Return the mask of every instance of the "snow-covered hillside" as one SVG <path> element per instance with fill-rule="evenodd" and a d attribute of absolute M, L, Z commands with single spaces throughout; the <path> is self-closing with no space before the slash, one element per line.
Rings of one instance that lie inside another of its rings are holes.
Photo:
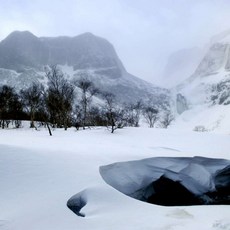
<path fill-rule="evenodd" d="M 0 84 L 7 84 L 18 89 L 23 89 L 27 87 L 33 82 L 40 82 L 44 83 L 46 79 L 44 70 L 46 66 L 58 65 L 62 67 L 64 72 L 70 77 L 71 81 L 79 78 L 86 77 L 92 81 L 100 90 L 111 92 L 117 96 L 117 101 L 122 102 L 135 102 L 139 100 L 147 100 L 154 97 L 158 103 L 164 103 L 169 100 L 169 91 L 156 86 L 130 74 L 126 70 L 118 56 L 112 44 L 105 39 L 94 35 L 90 33 L 86 33 L 73 37 L 38 37 L 27 31 L 14 31 L 0 43 Z"/>
<path fill-rule="evenodd" d="M 112 92 L 116 97 L 118 102 L 136 102 L 140 100 L 144 101 L 153 100 L 158 104 L 169 103 L 170 99 L 169 90 L 154 86 L 152 84 L 132 75 L 127 72 L 123 72 L 121 77 L 111 77 L 113 76 L 107 77 L 111 74 L 113 74 L 113 70 L 104 68 L 94 69 L 74 70 L 74 68 L 70 66 L 64 65 L 60 65 L 60 67 L 64 73 L 68 76 L 70 81 L 75 81 L 82 77 L 85 77 L 94 83 L 94 84 L 99 90 L 107 92 Z M 103 71 L 105 72 L 103 75 Z"/>
<path fill-rule="evenodd" d="M 123 161 L 138 160 L 153 157 L 186 157 L 199 156 L 229 159 L 229 152 L 230 146 L 229 135 L 208 133 L 202 133 L 164 129 L 134 128 L 128 128 L 117 130 L 113 135 L 104 128 L 99 128 L 82 131 L 71 129 L 67 131 L 57 129 L 51 138 L 46 130 L 37 131 L 27 128 L 14 130 L 0 130 L 0 230 L 23 230 L 27 229 L 34 230 L 72 230 L 76 229 L 83 230 L 90 230 L 94 229 L 103 230 L 134 230 L 151 229 L 158 230 L 169 229 L 180 230 L 184 229 L 191 230 L 197 229 L 208 230 L 230 230 L 230 207 L 225 205 L 215 206 L 197 206 L 165 207 L 142 202 L 129 197 L 119 192 L 105 183 L 99 172 L 99 167 L 113 163 Z M 79 192 L 83 195 L 87 202 L 81 211 L 85 216 L 84 218 L 76 215 L 66 206 L 68 199 Z"/>
<path fill-rule="evenodd" d="M 173 126 L 177 128 L 188 128 L 191 130 L 199 126 L 203 126 L 206 131 L 221 131 L 230 132 L 230 126 L 229 118 L 230 112 L 230 71 L 230 41 L 226 36 L 224 40 L 222 37 L 219 41 L 211 45 L 209 50 L 195 71 L 193 75 L 173 89 L 172 92 L 176 101 L 177 94 L 182 95 L 183 103 L 186 104 L 183 111 L 181 111 Z"/>

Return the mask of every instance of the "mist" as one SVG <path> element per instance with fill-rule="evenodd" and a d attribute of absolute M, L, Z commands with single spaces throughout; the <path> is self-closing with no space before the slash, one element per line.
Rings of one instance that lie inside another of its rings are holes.
<path fill-rule="evenodd" d="M 226 30 L 229 30 L 230 13 L 230 5 L 228 0 L 198 0 L 190 1 L 180 0 L 176 1 L 170 0 L 153 1 L 147 0 L 139 1 L 123 0 L 80 0 L 52 1 L 37 0 L 33 1 L 25 0 L 20 1 L 12 0 L 6 1 L 0 0 L 0 40 L 4 39 L 8 34 L 15 30 L 29 30 L 37 36 L 76 36 L 85 32 L 90 32 L 98 36 L 103 37 L 111 42 L 114 46 L 119 56 L 128 72 L 145 80 L 160 85 L 164 85 L 169 78 L 165 78 L 165 69 L 168 59 L 172 53 L 185 49 L 189 49 L 193 47 L 200 49 L 207 47 L 212 37 Z"/>

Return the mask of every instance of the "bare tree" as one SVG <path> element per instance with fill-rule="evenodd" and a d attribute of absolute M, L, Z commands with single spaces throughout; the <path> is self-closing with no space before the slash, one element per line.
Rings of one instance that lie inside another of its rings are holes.
<path fill-rule="evenodd" d="M 30 115 L 30 127 L 33 128 L 36 126 L 34 124 L 35 114 L 39 109 L 41 105 L 42 101 L 42 96 L 43 96 L 42 92 L 44 91 L 44 87 L 40 84 L 36 83 L 33 83 L 28 89 L 22 90 L 20 92 L 21 98 L 25 108 L 26 108 Z"/>
<path fill-rule="evenodd" d="M 99 106 L 92 106 L 89 111 L 89 118 L 90 124 L 92 124 L 94 126 L 106 126 L 107 124 L 107 120 L 103 113 L 103 109 Z"/>
<path fill-rule="evenodd" d="M 143 105 L 142 101 L 137 101 L 136 103 L 124 106 L 126 107 L 127 121 L 127 122 L 129 126 L 139 127 L 139 123 L 143 107 Z"/>
<path fill-rule="evenodd" d="M 153 128 L 156 121 L 157 120 L 158 110 L 151 106 L 148 106 L 144 107 L 143 111 L 143 115 L 146 121 L 149 125 L 150 128 Z"/>
<path fill-rule="evenodd" d="M 83 114 L 82 111 L 82 107 L 77 104 L 78 105 L 75 105 L 73 112 L 73 120 L 74 126 L 75 126 L 78 131 L 81 126 L 82 118 Z"/>
<path fill-rule="evenodd" d="M 66 131 L 70 120 L 71 117 L 72 107 L 74 96 L 74 88 L 67 79 L 65 79 L 63 74 L 60 69 L 56 66 L 52 66 L 51 69 L 46 72 L 46 75 L 48 79 L 48 87 L 47 91 L 46 102 L 50 117 L 50 121 L 58 127 L 64 127 Z"/>
<path fill-rule="evenodd" d="M 169 111 L 167 110 L 164 114 L 162 121 L 161 119 L 161 123 L 163 127 L 163 128 L 167 128 L 171 123 L 174 119 L 174 118 L 173 114 Z"/>
<path fill-rule="evenodd" d="M 118 128 L 123 128 L 126 122 L 125 117 L 125 113 L 124 109 L 123 109 L 118 106 L 117 105 L 115 98 L 115 96 L 111 93 L 105 93 L 104 92 L 103 97 L 105 101 L 105 105 L 104 108 L 105 112 L 105 116 L 107 120 L 108 126 L 111 126 L 111 133 L 115 133 L 113 132 Z"/>
<path fill-rule="evenodd" d="M 14 120 L 15 122 L 16 127 L 17 129 L 20 125 L 20 121 L 18 120 L 21 120 L 23 113 L 23 107 L 21 102 L 20 102 L 18 94 L 15 92 L 14 88 L 11 87 L 6 85 L 4 85 L 0 87 L 0 123 L 2 128 L 8 127 L 10 120 Z"/>
<path fill-rule="evenodd" d="M 50 136 L 52 136 L 52 132 L 50 126 L 51 126 L 50 123 L 50 118 L 49 111 L 47 106 L 48 96 L 47 92 L 43 87 L 41 101 L 40 105 L 36 114 L 36 117 L 40 124 L 41 125 L 47 127 L 48 131 Z"/>
<path fill-rule="evenodd" d="M 98 91 L 95 87 L 93 83 L 85 77 L 82 77 L 82 78 L 77 81 L 76 80 L 76 84 L 81 90 L 81 99 L 80 103 L 82 108 L 81 107 L 82 117 L 81 124 L 84 130 L 86 125 L 86 124 L 89 117 L 90 104 L 91 104 L 93 96 L 98 93 Z"/>

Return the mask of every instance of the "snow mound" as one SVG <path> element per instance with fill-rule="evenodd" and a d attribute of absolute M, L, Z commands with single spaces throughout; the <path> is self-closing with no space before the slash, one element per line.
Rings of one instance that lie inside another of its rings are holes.
<path fill-rule="evenodd" d="M 119 191 L 127 195 L 137 199 L 151 203 L 163 205 L 167 206 L 182 205 L 220 204 L 230 204 L 230 160 L 199 157 L 156 157 L 137 161 L 121 162 L 100 167 L 100 173 L 104 181 Z"/>
<path fill-rule="evenodd" d="M 76 194 L 69 199 L 67 203 L 67 207 L 77 215 L 83 217 L 85 217 L 85 214 L 80 212 L 80 211 L 87 203 L 87 199 L 85 193 L 85 191 L 81 191 L 83 192 L 80 192 Z"/>

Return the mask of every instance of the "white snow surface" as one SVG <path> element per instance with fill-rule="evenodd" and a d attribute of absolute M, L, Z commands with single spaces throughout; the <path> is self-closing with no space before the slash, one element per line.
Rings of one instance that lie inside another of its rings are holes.
<path fill-rule="evenodd" d="M 228 119 L 230 115 L 230 105 L 225 105 L 213 104 L 211 100 L 212 92 L 214 86 L 221 82 L 226 81 L 230 79 L 229 71 L 225 69 L 227 61 L 227 57 L 229 54 L 229 48 L 228 51 L 228 55 L 225 57 L 220 69 L 215 73 L 209 75 L 203 76 L 197 75 L 195 74 L 181 84 L 176 87 L 172 92 L 174 99 L 177 92 L 181 93 L 186 99 L 188 104 L 189 109 L 184 112 L 179 116 L 177 116 L 175 122 L 173 122 L 172 127 L 178 129 L 183 129 L 194 130 L 195 127 L 199 126 L 203 126 L 206 131 L 212 131 L 221 133 L 229 133 L 230 127 L 230 120 Z M 218 92 L 215 93 L 218 94 Z"/>
<path fill-rule="evenodd" d="M 189 110 L 185 111 L 181 115 L 177 117 L 176 121 L 173 122 L 170 128 L 171 129 L 191 130 L 191 131 L 195 129 L 196 127 L 201 126 L 205 128 L 205 131 L 218 133 L 222 133 L 229 134 L 230 132 L 230 118 L 229 120 L 230 112 L 230 106 L 218 105 L 213 106 L 205 105 L 198 105 Z"/>
<path fill-rule="evenodd" d="M 99 167 L 116 162 L 136 160 L 154 157 L 186 157 L 199 156 L 229 159 L 230 140 L 228 134 L 208 133 L 202 133 L 171 129 L 127 128 L 116 130 L 113 135 L 106 128 L 95 128 L 77 131 L 73 128 L 66 131 L 58 129 L 54 130 L 52 138 L 48 135 L 48 131 L 43 129 L 39 131 L 25 128 L 19 129 L 0 130 L 0 230 L 72 230 L 76 229 L 85 230 L 99 229 L 104 230 L 151 230 L 181 229 L 192 230 L 196 229 L 213 230 L 230 229 L 230 206 L 226 205 L 208 206 L 166 207 L 145 203 L 126 196 L 105 183 L 99 172 Z M 86 217 L 79 217 L 67 208 L 66 204 L 69 198 L 82 191 L 87 202 L 81 211 Z"/>

